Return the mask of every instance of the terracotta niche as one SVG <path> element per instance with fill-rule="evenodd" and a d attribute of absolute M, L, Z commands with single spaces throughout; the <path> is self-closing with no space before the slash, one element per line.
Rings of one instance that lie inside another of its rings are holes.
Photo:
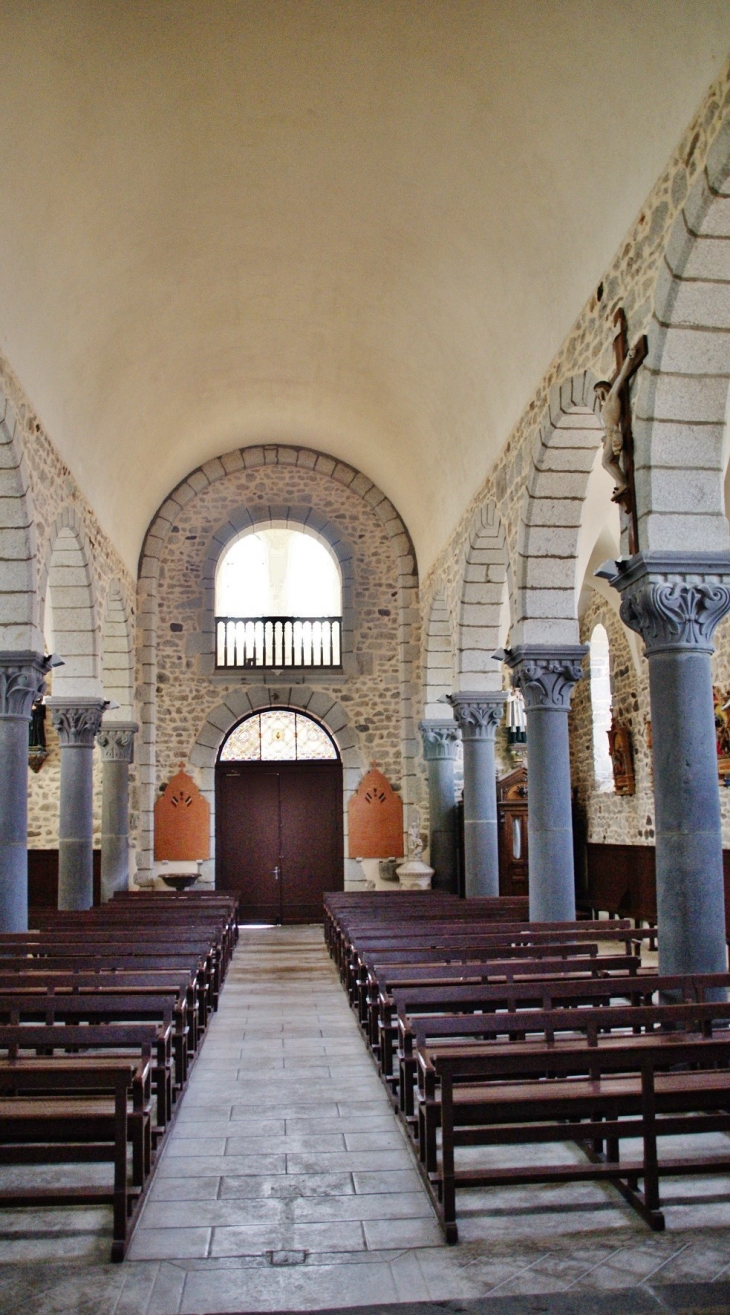
<path fill-rule="evenodd" d="M 400 798 L 374 763 L 372 768 L 363 778 L 348 807 L 349 825 L 349 857 L 354 858 L 383 858 L 402 855 L 403 849 L 403 806 Z"/>
<path fill-rule="evenodd" d="M 192 778 L 184 771 L 182 762 L 179 772 L 173 776 L 155 804 L 155 832 L 154 855 L 155 861 L 194 861 L 210 858 L 210 808 Z"/>

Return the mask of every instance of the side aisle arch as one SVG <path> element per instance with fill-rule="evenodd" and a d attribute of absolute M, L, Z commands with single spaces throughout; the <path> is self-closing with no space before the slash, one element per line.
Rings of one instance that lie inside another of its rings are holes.
<path fill-rule="evenodd" d="M 439 704 L 439 699 L 454 691 L 455 662 L 453 628 L 450 612 L 442 591 L 438 590 L 433 598 L 428 616 L 424 638 L 424 717 L 429 718 L 438 718 L 448 715 L 448 709 Z"/>
<path fill-rule="evenodd" d="M 39 584 L 39 597 L 44 608 L 50 603 L 54 650 L 64 661 L 53 675 L 53 697 L 75 698 L 84 697 L 99 698 L 102 694 L 99 634 L 97 614 L 97 590 L 89 547 L 83 525 L 73 509 L 67 508 L 56 520 L 49 536 L 46 558 Z"/>
<path fill-rule="evenodd" d="M 505 601 L 509 602 L 509 568 L 506 552 L 504 531 L 495 506 L 492 502 L 477 510 L 471 525 L 464 560 L 460 606 L 458 646 L 458 688 L 463 691 L 500 690 L 502 685 L 500 666 L 491 656 L 500 644 Z"/>
<path fill-rule="evenodd" d="M 516 615 L 512 646 L 527 644 L 577 644 L 578 624 L 576 613 L 576 573 L 582 510 L 590 475 L 603 434 L 594 390 L 595 378 L 588 370 L 552 388 L 549 403 L 532 456 L 532 466 L 523 498 L 518 536 L 518 556 L 516 576 Z"/>
<path fill-rule="evenodd" d="M 635 464 L 640 544 L 647 551 L 684 550 L 690 552 L 727 552 L 730 542 L 724 511 L 723 472 L 726 456 L 726 428 L 730 374 L 730 122 L 727 118 L 710 149 L 705 168 L 695 182 L 671 232 L 657 284 L 652 321 L 649 331 L 649 353 L 640 377 L 635 420 Z"/>
<path fill-rule="evenodd" d="M 110 720 L 130 722 L 134 720 L 134 681 L 132 644 L 129 617 L 122 589 L 118 581 L 112 580 L 107 596 L 102 636 L 102 673 L 105 698 L 120 705 L 110 716 Z"/>
<path fill-rule="evenodd" d="M 32 501 L 16 416 L 9 400 L 0 391 L 0 652 L 43 652 L 43 638 L 39 620 L 36 586 L 36 545 Z"/>

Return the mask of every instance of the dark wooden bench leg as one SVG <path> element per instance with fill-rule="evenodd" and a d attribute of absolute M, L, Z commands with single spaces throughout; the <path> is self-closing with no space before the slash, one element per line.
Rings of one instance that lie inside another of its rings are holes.
<path fill-rule="evenodd" d="M 453 1093 L 451 1081 L 447 1078 L 442 1081 L 441 1100 L 441 1117 L 442 1137 L 441 1160 L 441 1221 L 446 1241 L 451 1244 L 456 1243 L 458 1239 L 458 1231 L 456 1222 L 453 1109 Z"/>
<path fill-rule="evenodd" d="M 127 1086 L 126 1082 L 117 1084 L 115 1103 L 115 1130 L 113 1236 L 111 1255 L 112 1262 L 121 1262 L 124 1258 L 127 1241 L 128 1209 L 127 1166 Z"/>

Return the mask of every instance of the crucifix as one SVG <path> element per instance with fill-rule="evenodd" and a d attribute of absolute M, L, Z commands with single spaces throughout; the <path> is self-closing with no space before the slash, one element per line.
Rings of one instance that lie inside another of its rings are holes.
<path fill-rule="evenodd" d="M 623 308 L 619 308 L 614 315 L 614 322 L 619 330 L 613 342 L 616 371 L 611 381 L 599 381 L 594 387 L 601 404 L 600 415 L 604 430 L 602 465 L 616 482 L 612 499 L 622 507 L 628 518 L 629 553 L 633 556 L 638 550 L 638 525 L 634 481 L 633 444 L 629 383 L 648 353 L 648 341 L 645 334 L 630 348 L 628 342 L 626 318 Z"/>

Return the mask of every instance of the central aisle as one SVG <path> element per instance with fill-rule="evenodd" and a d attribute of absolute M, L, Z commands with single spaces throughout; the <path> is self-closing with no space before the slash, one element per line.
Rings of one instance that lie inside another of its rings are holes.
<path fill-rule="evenodd" d="M 196 1309 L 203 1298 L 208 1309 L 260 1308 L 398 1301 L 414 1295 L 414 1265 L 402 1248 L 443 1247 L 440 1231 L 401 1131 L 361 1039 L 335 971 L 324 949 L 321 927 L 246 929 L 229 972 L 217 1016 L 213 1018 L 130 1249 L 129 1260 L 224 1260 L 222 1265 L 187 1272 L 185 1309 Z"/>

